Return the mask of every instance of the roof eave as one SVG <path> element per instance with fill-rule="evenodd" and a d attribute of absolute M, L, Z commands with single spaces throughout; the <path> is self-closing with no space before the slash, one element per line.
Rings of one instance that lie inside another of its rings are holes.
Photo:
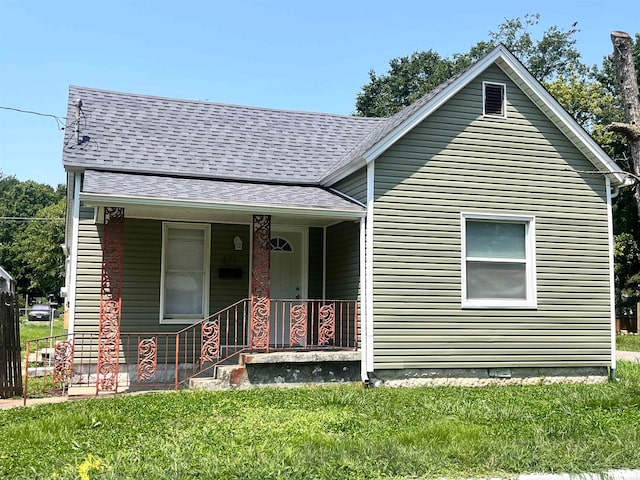
<path fill-rule="evenodd" d="M 357 157 L 351 162 L 332 172 L 321 179 L 320 184 L 321 186 L 326 187 L 333 185 L 340 180 L 354 173 L 367 164 L 362 157 Z"/>
<path fill-rule="evenodd" d="M 189 200 L 169 198 L 157 198 L 138 196 L 107 194 L 101 194 L 85 192 L 80 192 L 80 200 L 89 206 L 115 206 L 124 208 L 137 206 L 193 208 L 203 209 L 214 211 L 270 215 L 282 215 L 301 216 L 311 218 L 324 218 L 340 220 L 357 220 L 365 216 L 365 209 L 361 208 L 345 209 L 318 207 L 308 207 L 285 205 L 272 205 L 256 203 L 227 202 L 198 200 Z"/>

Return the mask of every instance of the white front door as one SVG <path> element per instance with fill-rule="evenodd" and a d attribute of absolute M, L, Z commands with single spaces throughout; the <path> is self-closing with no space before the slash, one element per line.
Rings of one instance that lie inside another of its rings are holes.
<path fill-rule="evenodd" d="M 291 306 L 296 304 L 290 300 L 303 299 L 306 294 L 306 287 L 303 283 L 303 268 L 304 236 L 302 231 L 283 231 L 273 230 L 271 244 L 271 306 L 270 342 L 272 346 L 289 346 L 290 321 L 289 314 Z M 289 300 L 281 303 L 277 300 Z"/>

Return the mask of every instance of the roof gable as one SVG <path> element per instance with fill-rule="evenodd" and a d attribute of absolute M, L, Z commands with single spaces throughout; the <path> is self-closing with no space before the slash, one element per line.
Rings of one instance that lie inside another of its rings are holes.
<path fill-rule="evenodd" d="M 457 76 L 444 83 L 420 99 L 391 117 L 366 137 L 322 178 L 322 185 L 330 185 L 352 173 L 381 155 L 401 138 L 428 117 L 494 63 L 506 74 L 591 162 L 598 170 L 611 173 L 610 177 L 614 185 L 624 185 L 626 175 L 592 138 L 530 73 L 523 64 L 510 53 L 506 47 L 501 45 Z"/>

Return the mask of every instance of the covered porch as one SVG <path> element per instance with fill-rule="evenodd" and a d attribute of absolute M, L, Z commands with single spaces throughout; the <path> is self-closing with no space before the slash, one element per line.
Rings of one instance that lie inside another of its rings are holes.
<path fill-rule="evenodd" d="M 357 351 L 359 342 L 360 239 L 365 208 L 355 201 L 317 187 L 256 184 L 85 171 L 82 187 L 77 181 L 74 211 L 74 235 L 78 255 L 70 270 L 75 279 L 69 285 L 84 285 L 82 277 L 89 254 L 83 255 L 83 229 L 93 220 L 96 232 L 95 246 L 100 248 L 99 319 L 96 326 L 82 310 L 90 295 L 76 288 L 70 288 L 70 321 L 68 338 L 63 340 L 62 357 L 71 355 L 74 360 L 62 362 L 76 371 L 63 376 L 69 381 L 95 385 L 96 391 L 116 391 L 124 385 L 147 387 L 159 385 L 181 387 L 194 377 L 214 375 L 220 365 L 239 363 L 242 354 L 293 351 Z"/>

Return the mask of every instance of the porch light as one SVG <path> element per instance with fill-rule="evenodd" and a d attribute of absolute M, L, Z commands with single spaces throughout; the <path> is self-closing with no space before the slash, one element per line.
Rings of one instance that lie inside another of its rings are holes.
<path fill-rule="evenodd" d="M 237 251 L 242 251 L 243 249 L 243 243 L 242 239 L 238 236 L 236 236 L 233 241 L 234 245 L 234 249 Z"/>

